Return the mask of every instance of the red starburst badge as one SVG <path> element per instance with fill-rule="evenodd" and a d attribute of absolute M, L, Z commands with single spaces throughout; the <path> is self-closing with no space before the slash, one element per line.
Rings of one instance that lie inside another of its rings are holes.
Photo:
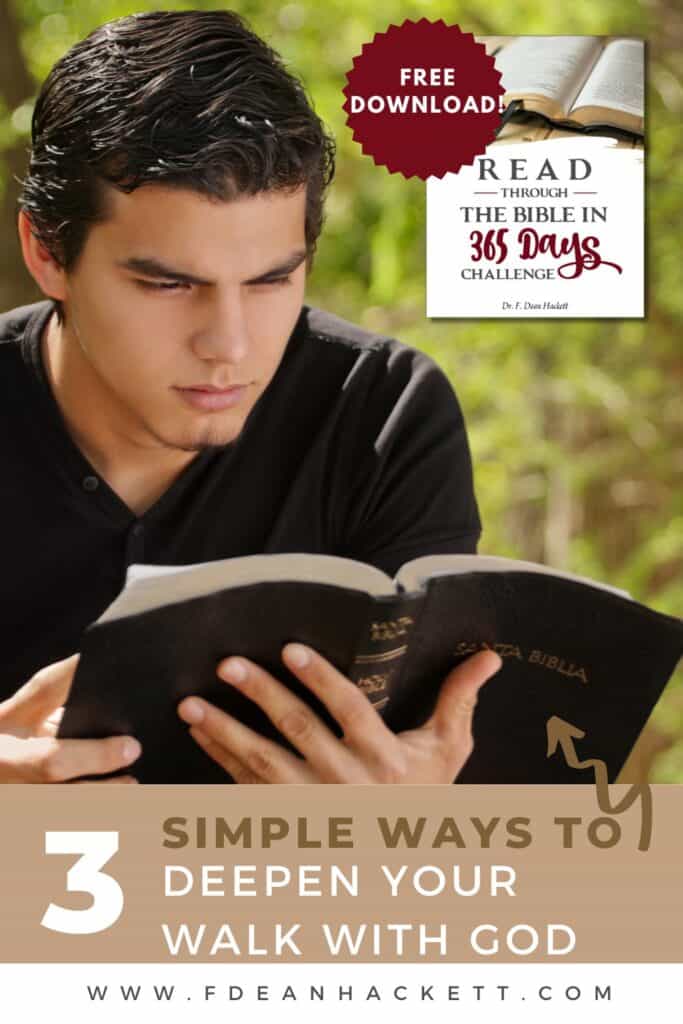
<path fill-rule="evenodd" d="M 458 171 L 461 166 L 471 164 L 493 139 L 501 120 L 500 99 L 504 91 L 492 57 L 487 55 L 484 46 L 475 42 L 472 34 L 462 32 L 459 26 L 421 19 L 417 22 L 407 20 L 400 26 L 393 25 L 363 46 L 347 76 L 348 84 L 344 90 L 347 122 L 364 153 L 393 173 L 424 179 Z"/>

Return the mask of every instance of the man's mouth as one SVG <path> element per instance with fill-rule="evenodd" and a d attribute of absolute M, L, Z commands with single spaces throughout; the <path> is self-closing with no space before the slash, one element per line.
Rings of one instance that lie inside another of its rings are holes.
<path fill-rule="evenodd" d="M 178 387 L 174 389 L 189 406 L 197 410 L 206 412 L 221 411 L 236 406 L 243 400 L 248 388 L 248 384 L 238 384 L 225 388 L 220 388 L 209 385 L 200 385 L 184 387 Z"/>

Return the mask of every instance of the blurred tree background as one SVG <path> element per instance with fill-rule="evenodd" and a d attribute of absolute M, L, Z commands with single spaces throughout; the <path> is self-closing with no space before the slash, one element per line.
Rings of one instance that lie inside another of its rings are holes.
<path fill-rule="evenodd" d="M 303 79 L 318 111 L 338 140 L 338 173 L 328 203 L 327 223 L 310 283 L 309 300 L 374 330 L 394 335 L 429 352 L 446 369 L 457 390 L 469 427 L 484 529 L 481 551 L 541 561 L 610 582 L 663 611 L 680 615 L 683 604 L 683 404 L 681 400 L 683 299 L 682 256 L 683 216 L 683 9 L 673 0 L 580 0 L 563 11 L 539 0 L 443 2 L 438 0 L 329 0 L 325 3 L 235 0 L 232 4 Z M 648 39 L 647 173 L 648 303 L 645 321 L 428 321 L 425 317 L 425 184 L 378 169 L 351 139 L 341 107 L 345 75 L 364 42 L 393 22 L 419 17 L 444 18 L 478 34 L 629 34 Z M 0 0 L 0 232 L 0 308 L 5 309 L 39 298 L 23 266 L 16 239 L 16 179 L 25 172 L 32 105 L 38 84 L 67 48 L 102 22 L 141 10 L 224 7 L 214 2 L 165 3 L 111 0 Z M 622 778 L 683 783 L 683 685 L 679 672 L 658 705 Z"/>

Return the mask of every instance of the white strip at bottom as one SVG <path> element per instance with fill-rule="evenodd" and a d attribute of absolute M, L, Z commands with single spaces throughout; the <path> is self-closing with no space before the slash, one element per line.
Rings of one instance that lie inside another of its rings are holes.
<path fill-rule="evenodd" d="M 0 964 L 0 1020 L 20 1019 L 15 1015 L 44 1013 L 53 1019 L 94 1024 L 149 1022 L 211 1022 L 228 1020 L 285 1024 L 309 1022 L 362 1022 L 388 1014 L 393 1022 L 421 1023 L 457 1020 L 532 1024 L 537 1021 L 609 1024 L 646 1013 L 667 1016 L 680 1001 L 681 964 L 362 964 L 237 964 L 156 964 Z"/>

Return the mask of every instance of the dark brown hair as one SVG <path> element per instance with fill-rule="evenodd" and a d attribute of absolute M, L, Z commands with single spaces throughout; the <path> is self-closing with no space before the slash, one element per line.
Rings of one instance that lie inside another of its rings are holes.
<path fill-rule="evenodd" d="M 54 66 L 39 92 L 33 116 L 31 157 L 19 204 L 30 216 L 33 233 L 63 268 L 74 269 L 91 225 L 107 218 L 102 181 L 129 193 L 147 182 L 188 189 L 220 201 L 270 190 L 307 186 L 306 237 L 310 261 L 321 229 L 324 192 L 334 173 L 334 145 L 311 106 L 299 81 L 286 70 L 279 56 L 233 12 L 192 10 L 141 13 L 106 23 L 71 48 Z"/>

